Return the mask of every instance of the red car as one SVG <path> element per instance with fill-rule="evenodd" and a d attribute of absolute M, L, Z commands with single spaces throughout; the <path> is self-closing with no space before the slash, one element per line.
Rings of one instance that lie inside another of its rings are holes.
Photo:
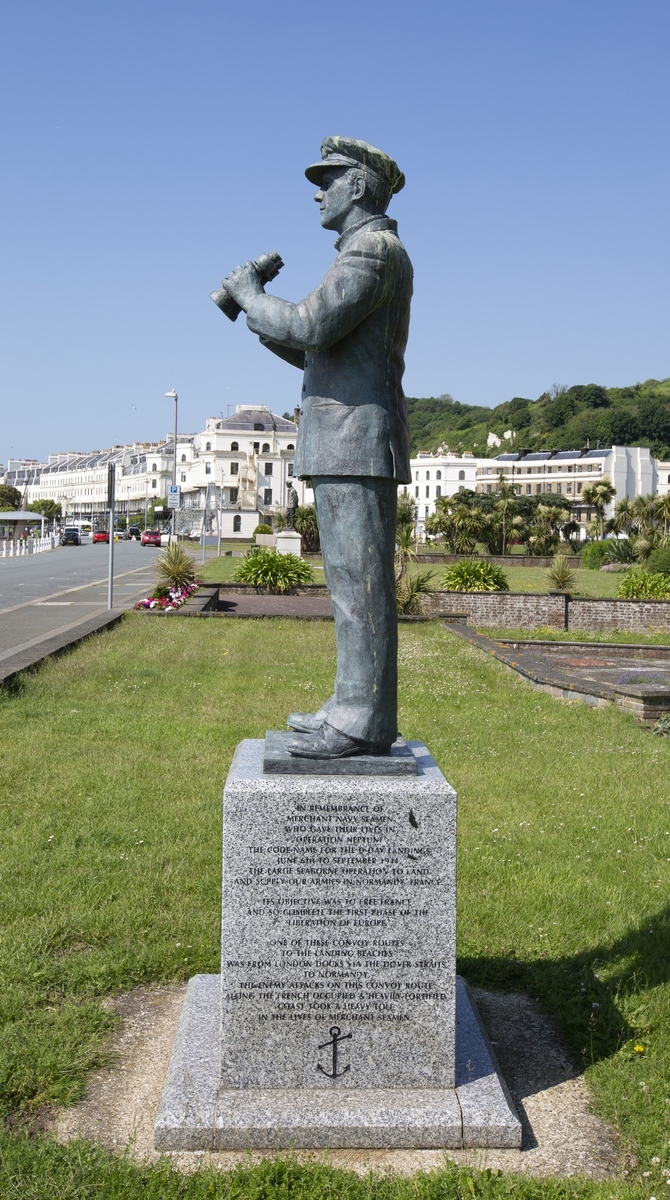
<path fill-rule="evenodd" d="M 160 547 L 161 543 L 161 535 L 159 530 L 144 530 L 141 535 L 141 544 L 146 546 L 147 545 Z"/>
<path fill-rule="evenodd" d="M 92 542 L 94 543 L 98 542 L 109 543 L 109 532 L 105 530 L 95 530 L 92 535 Z"/>

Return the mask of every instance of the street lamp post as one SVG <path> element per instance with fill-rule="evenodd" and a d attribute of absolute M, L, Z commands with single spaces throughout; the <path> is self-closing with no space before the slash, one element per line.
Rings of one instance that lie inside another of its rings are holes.
<path fill-rule="evenodd" d="M 165 393 L 166 398 L 174 399 L 174 430 L 173 453 L 173 477 L 172 482 L 174 487 L 177 482 L 177 439 L 178 417 L 178 395 L 174 388 L 169 392 Z M 172 527 L 171 540 L 176 538 L 176 509 L 172 509 Z"/>

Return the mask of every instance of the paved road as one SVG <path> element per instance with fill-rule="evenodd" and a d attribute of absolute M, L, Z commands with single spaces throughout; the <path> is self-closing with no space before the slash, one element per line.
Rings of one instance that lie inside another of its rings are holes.
<path fill-rule="evenodd" d="M 88 543 L 78 547 L 63 547 L 38 555 L 0 560 L 0 661 L 7 659 L 106 610 L 107 590 L 108 545 Z M 156 585 L 152 565 L 159 551 L 133 541 L 115 543 L 114 609 L 128 609 Z"/>

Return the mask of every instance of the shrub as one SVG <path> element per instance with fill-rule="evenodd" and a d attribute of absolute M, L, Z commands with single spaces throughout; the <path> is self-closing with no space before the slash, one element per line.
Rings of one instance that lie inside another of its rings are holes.
<path fill-rule="evenodd" d="M 617 588 L 617 598 L 646 599 L 670 599 L 670 576 L 641 569 L 632 569 L 623 577 Z"/>
<path fill-rule="evenodd" d="M 562 591 L 567 591 L 574 586 L 575 580 L 575 573 L 569 566 L 565 555 L 557 554 L 554 558 L 551 566 L 547 572 L 549 582 Z"/>
<path fill-rule="evenodd" d="M 309 553 L 318 553 L 320 549 L 320 543 L 317 514 L 315 505 L 304 505 L 298 507 L 295 512 L 294 523 L 295 531 L 301 535 L 302 541 L 302 549 Z"/>
<path fill-rule="evenodd" d="M 234 581 L 251 584 L 259 588 L 263 588 L 274 594 L 287 592 L 297 585 L 312 582 L 314 577 L 311 566 L 294 554 L 281 554 L 270 548 L 260 548 L 248 553 L 243 559 L 233 576 Z"/>
<path fill-rule="evenodd" d="M 667 547 L 663 548 L 658 548 L 652 551 L 646 564 L 649 571 L 663 575 L 670 576 L 670 548 Z"/>
<path fill-rule="evenodd" d="M 253 536 L 259 535 L 271 535 L 273 531 L 271 526 L 265 523 L 261 523 L 256 526 L 253 532 Z"/>
<path fill-rule="evenodd" d="M 606 540 L 606 553 L 605 562 L 608 564 L 632 564 L 635 560 L 635 550 L 634 543 L 628 538 L 621 539 L 614 538 Z"/>
<path fill-rule="evenodd" d="M 602 565 L 609 560 L 608 557 L 609 551 L 608 542 L 604 540 L 595 540 L 588 543 L 583 550 L 581 555 L 582 567 L 593 570 L 599 570 Z"/>
<path fill-rule="evenodd" d="M 509 586 L 507 578 L 503 570 L 496 565 L 486 562 L 468 560 L 453 565 L 448 568 L 443 576 L 442 585 L 444 589 L 449 591 L 476 592 L 509 591 Z"/>
<path fill-rule="evenodd" d="M 168 546 L 155 563 L 155 569 L 159 579 L 164 581 L 173 588 L 179 588 L 193 583 L 196 577 L 195 562 L 182 544 L 174 542 Z"/>
<path fill-rule="evenodd" d="M 431 590 L 430 585 L 434 576 L 434 572 L 428 570 L 424 572 L 418 572 L 413 576 L 407 575 L 396 581 L 396 592 L 397 610 L 399 615 L 417 615 L 423 612 L 423 603 L 422 596 Z"/>

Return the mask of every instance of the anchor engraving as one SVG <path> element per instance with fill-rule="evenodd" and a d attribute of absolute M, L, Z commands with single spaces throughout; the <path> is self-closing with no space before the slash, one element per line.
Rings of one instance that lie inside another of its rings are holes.
<path fill-rule="evenodd" d="M 338 1046 L 339 1042 L 352 1038 L 352 1034 L 341 1035 L 340 1027 L 335 1025 L 330 1030 L 331 1040 L 322 1044 L 318 1047 L 320 1049 L 332 1047 L 332 1072 L 328 1072 L 319 1064 L 317 1064 L 317 1070 L 330 1078 L 335 1079 L 347 1073 L 350 1069 L 350 1064 L 347 1064 L 339 1073 L 337 1069 L 338 1061 Z"/>

